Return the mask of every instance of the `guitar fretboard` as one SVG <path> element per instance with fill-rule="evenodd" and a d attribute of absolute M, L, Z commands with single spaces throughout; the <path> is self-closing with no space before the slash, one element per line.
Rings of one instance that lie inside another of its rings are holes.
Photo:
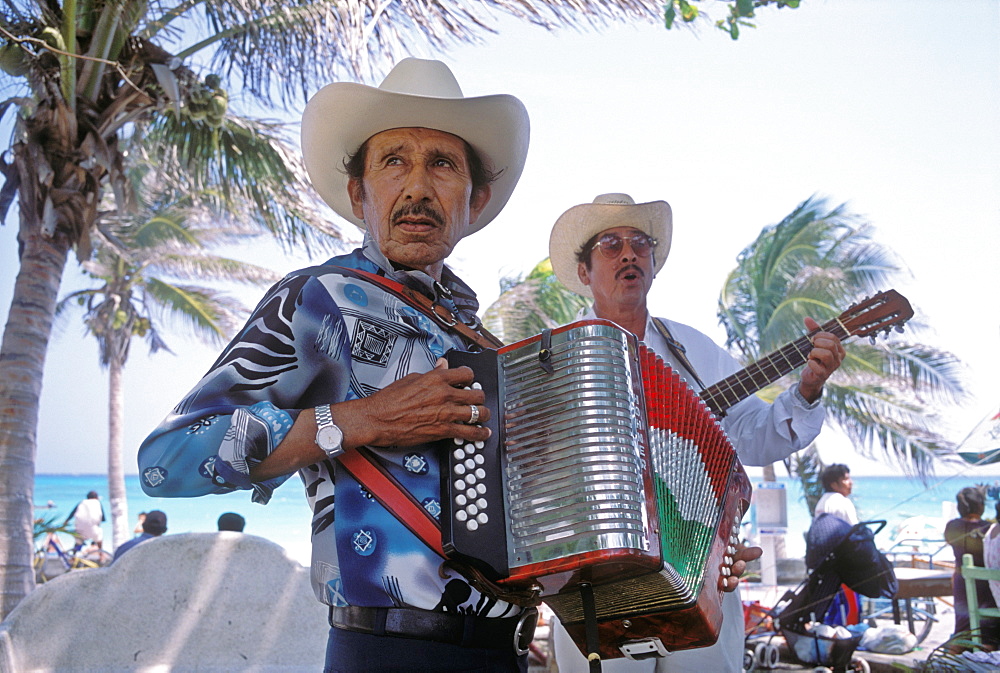
<path fill-rule="evenodd" d="M 830 332 L 843 341 L 851 335 L 838 320 L 832 320 L 816 330 L 765 356 L 738 372 L 701 391 L 700 395 L 710 409 L 721 418 L 729 408 L 773 382 L 790 373 L 805 363 L 812 348 L 811 337 L 819 331 Z"/>

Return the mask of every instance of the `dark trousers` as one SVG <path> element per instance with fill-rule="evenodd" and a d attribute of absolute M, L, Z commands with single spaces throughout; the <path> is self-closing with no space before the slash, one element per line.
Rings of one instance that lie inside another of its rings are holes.
<path fill-rule="evenodd" d="M 330 628 L 324 673 L 527 673 L 527 656 L 517 657 L 512 646 L 503 650 L 464 648 L 460 646 L 421 640 L 367 634 L 335 628 Z"/>

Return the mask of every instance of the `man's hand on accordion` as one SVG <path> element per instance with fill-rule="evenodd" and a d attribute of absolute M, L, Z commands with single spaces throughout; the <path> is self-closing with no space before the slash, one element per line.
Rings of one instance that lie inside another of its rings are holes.
<path fill-rule="evenodd" d="M 490 411 L 485 405 L 485 393 L 480 389 L 473 389 L 474 374 L 469 367 L 448 368 L 447 360 L 439 359 L 431 371 L 421 374 L 408 374 L 368 397 L 336 405 L 334 417 L 337 421 L 337 407 L 351 408 L 351 416 L 344 418 L 345 424 L 338 422 L 344 433 L 346 449 L 361 445 L 384 447 L 389 446 L 412 446 L 440 440 L 456 438 L 468 441 L 486 441 L 492 433 L 484 424 L 490 417 Z"/>
<path fill-rule="evenodd" d="M 761 557 L 763 553 L 763 549 L 759 547 L 748 547 L 744 544 L 740 543 L 734 556 L 734 563 L 731 570 L 731 575 L 724 577 L 720 575 L 719 584 L 720 591 L 732 592 L 738 587 L 741 576 L 745 573 L 748 562 L 755 560 Z"/>

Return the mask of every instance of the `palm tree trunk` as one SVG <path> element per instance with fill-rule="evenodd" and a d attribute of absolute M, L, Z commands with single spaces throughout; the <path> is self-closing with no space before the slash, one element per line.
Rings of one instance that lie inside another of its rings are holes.
<path fill-rule="evenodd" d="M 129 523 L 123 464 L 123 432 L 124 412 L 123 367 L 121 360 L 117 357 L 111 357 L 109 364 L 109 417 L 108 426 L 109 430 L 108 449 L 108 484 L 114 548 L 118 547 L 129 539 L 128 523 Z"/>
<path fill-rule="evenodd" d="M 20 242 L 22 246 L 19 271 L 17 275 L 8 320 L 0 347 L 0 495 L 0 563 L 2 581 L 0 593 L 0 619 L 4 618 L 34 587 L 33 556 L 33 492 L 37 426 L 45 357 L 51 333 L 59 287 L 70 245 L 66 236 L 58 232 L 51 238 L 40 235 L 37 219 L 22 193 Z"/>

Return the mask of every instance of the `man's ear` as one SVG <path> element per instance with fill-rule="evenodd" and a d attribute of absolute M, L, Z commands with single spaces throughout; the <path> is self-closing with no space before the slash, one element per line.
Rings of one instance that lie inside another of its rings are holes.
<path fill-rule="evenodd" d="M 577 270 L 578 272 L 578 277 L 580 281 L 583 285 L 588 286 L 591 284 L 589 273 L 585 263 L 579 261 Z"/>
<path fill-rule="evenodd" d="M 470 207 L 469 224 L 472 225 L 476 222 L 488 203 L 492 195 L 492 190 L 488 184 L 478 188 L 474 188 L 470 201 Z"/>
<path fill-rule="evenodd" d="M 360 220 L 364 220 L 363 199 L 364 201 L 364 188 L 361 179 L 351 177 L 348 183 L 348 191 L 352 206 L 352 210 L 355 216 Z"/>

